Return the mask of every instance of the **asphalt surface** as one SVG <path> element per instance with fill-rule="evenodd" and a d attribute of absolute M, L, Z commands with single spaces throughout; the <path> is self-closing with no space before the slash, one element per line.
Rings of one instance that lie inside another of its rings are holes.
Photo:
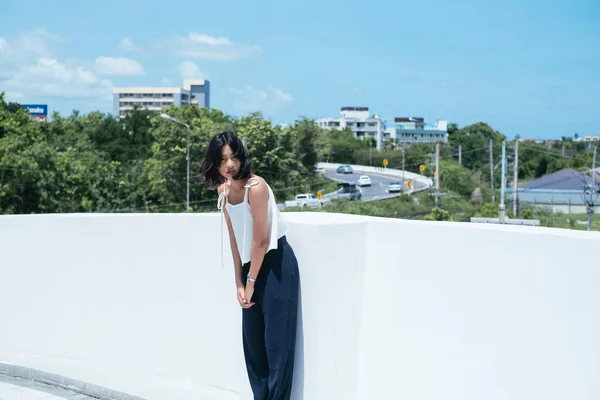
<path fill-rule="evenodd" d="M 401 179 L 373 173 L 359 173 L 355 172 L 351 174 L 336 173 L 335 170 L 326 170 L 324 176 L 329 179 L 340 182 L 355 183 L 361 175 L 367 175 L 371 178 L 372 186 L 364 186 L 360 187 L 362 194 L 361 201 L 368 201 L 379 200 L 387 198 L 396 197 L 400 195 L 399 193 L 388 193 L 388 187 L 391 182 L 399 181 Z"/>
<path fill-rule="evenodd" d="M 338 182 L 355 183 L 361 175 L 368 175 L 371 179 L 372 185 L 359 187 L 362 193 L 361 201 L 368 201 L 379 200 L 387 198 L 396 197 L 400 195 L 400 193 L 388 193 L 388 187 L 391 182 L 401 181 L 400 177 L 387 175 L 375 172 L 368 172 L 364 173 L 359 171 L 355 171 L 351 174 L 346 174 L 338 173 L 333 169 L 326 168 L 324 176 L 327 178 Z M 428 188 L 427 184 L 413 180 L 412 184 L 414 188 L 413 192 L 417 192 Z M 409 179 L 405 179 L 402 186 L 405 192 L 411 191 L 406 186 L 406 181 Z"/>

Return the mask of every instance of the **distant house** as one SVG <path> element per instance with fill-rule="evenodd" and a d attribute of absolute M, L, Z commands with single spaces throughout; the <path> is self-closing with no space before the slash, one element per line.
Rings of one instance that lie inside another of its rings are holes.
<path fill-rule="evenodd" d="M 586 184 L 591 184 L 591 180 L 590 176 L 572 169 L 567 168 L 539 178 L 535 180 L 519 186 L 520 190 L 550 190 L 573 191 L 583 191 Z"/>
<path fill-rule="evenodd" d="M 518 193 L 519 204 L 528 203 L 534 205 L 544 205 L 553 206 L 554 211 L 573 213 L 585 212 L 585 201 L 584 190 L 587 185 L 592 185 L 592 175 L 583 173 L 567 168 L 555 172 L 519 186 Z M 512 199 L 512 189 L 507 189 L 507 197 Z M 600 180 L 596 180 L 597 191 L 600 193 Z"/>

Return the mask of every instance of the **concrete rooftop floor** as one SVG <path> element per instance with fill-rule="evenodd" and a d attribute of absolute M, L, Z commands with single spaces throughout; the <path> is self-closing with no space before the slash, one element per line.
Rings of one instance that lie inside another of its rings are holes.
<path fill-rule="evenodd" d="M 54 386 L 30 380 L 11 377 L 6 375 L 0 374 L 0 400 L 85 400 L 94 399 L 85 395 L 70 391 Z"/>

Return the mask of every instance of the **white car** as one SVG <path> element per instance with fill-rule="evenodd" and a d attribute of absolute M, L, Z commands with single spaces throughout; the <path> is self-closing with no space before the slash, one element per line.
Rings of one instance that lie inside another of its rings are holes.
<path fill-rule="evenodd" d="M 336 170 L 337 173 L 348 174 L 352 174 L 353 172 L 353 170 L 351 166 L 349 165 L 340 165 Z"/>
<path fill-rule="evenodd" d="M 297 194 L 294 200 L 289 201 L 285 201 L 285 205 L 288 207 L 318 207 L 324 203 L 319 200 L 316 195 L 309 193 L 305 194 Z"/>
<path fill-rule="evenodd" d="M 367 175 L 362 175 L 358 178 L 357 183 L 357 185 L 360 186 L 371 186 L 371 178 Z"/>
<path fill-rule="evenodd" d="M 398 181 L 394 181 L 389 183 L 388 190 L 389 193 L 398 192 L 402 192 L 402 186 L 400 182 Z"/>

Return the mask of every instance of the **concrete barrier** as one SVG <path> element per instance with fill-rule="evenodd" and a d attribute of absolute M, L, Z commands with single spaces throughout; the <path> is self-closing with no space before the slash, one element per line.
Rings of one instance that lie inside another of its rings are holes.
<path fill-rule="evenodd" d="M 301 275 L 301 312 L 299 317 L 294 399 L 388 399 L 405 398 L 429 400 L 532 399 L 600 399 L 600 290 L 600 264 L 590 257 L 600 244 L 599 233 L 528 227 L 398 220 L 314 212 L 282 214 L 291 228 L 288 237 L 299 259 Z M 237 304 L 227 236 L 224 243 L 225 268 L 221 267 L 218 214 L 71 215 L 0 216 L 0 271 L 0 372 L 63 384 L 100 398 L 139 399 L 252 399 L 243 364 L 241 341 L 241 312 Z"/>

